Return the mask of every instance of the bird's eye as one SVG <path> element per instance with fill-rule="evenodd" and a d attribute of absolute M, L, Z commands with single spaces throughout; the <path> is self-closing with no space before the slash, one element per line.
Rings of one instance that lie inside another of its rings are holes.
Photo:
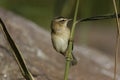
<path fill-rule="evenodd" d="M 65 20 L 64 19 L 59 22 L 64 22 Z"/>

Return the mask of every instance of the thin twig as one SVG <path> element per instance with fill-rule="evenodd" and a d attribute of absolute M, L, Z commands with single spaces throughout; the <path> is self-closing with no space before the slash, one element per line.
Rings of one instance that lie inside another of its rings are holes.
<path fill-rule="evenodd" d="M 113 0 L 113 4 L 115 12 L 116 17 L 117 29 L 117 34 L 116 47 L 115 54 L 115 58 L 114 71 L 114 79 L 112 80 L 117 80 L 117 63 L 119 50 L 119 45 L 120 33 L 120 28 L 119 24 L 118 13 L 117 9 L 116 2 L 117 1 Z"/>
<path fill-rule="evenodd" d="M 108 14 L 106 15 L 96 16 L 85 18 L 77 20 L 77 23 L 81 22 L 92 21 L 100 20 L 109 19 L 116 18 L 116 14 Z M 120 18 L 120 14 L 118 14 L 119 19 Z"/>

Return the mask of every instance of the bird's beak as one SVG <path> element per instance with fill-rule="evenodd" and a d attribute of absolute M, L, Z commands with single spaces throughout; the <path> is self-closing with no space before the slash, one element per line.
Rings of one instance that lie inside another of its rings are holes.
<path fill-rule="evenodd" d="M 71 21 L 73 19 L 68 19 L 68 21 Z"/>

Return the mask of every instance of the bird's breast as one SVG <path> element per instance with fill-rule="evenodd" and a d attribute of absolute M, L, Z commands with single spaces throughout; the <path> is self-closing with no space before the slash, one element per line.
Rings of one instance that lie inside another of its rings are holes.
<path fill-rule="evenodd" d="M 53 40 L 54 47 L 55 47 L 58 52 L 60 52 L 64 53 L 66 51 L 68 44 L 69 35 L 64 35 L 60 34 L 62 35 L 54 35 L 52 40 Z"/>

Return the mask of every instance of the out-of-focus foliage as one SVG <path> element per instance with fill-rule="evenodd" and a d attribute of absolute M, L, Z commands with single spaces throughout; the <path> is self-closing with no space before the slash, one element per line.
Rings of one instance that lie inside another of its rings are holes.
<path fill-rule="evenodd" d="M 39 25 L 49 30 L 50 30 L 50 25 L 52 18 L 58 16 L 62 16 L 70 18 L 73 18 L 74 11 L 75 5 L 75 1 L 77 0 L 0 0 L 0 7 L 2 7 L 12 11 L 35 22 Z M 113 32 L 115 32 L 116 27 L 112 24 L 116 24 L 115 23 L 114 19 L 110 19 L 112 20 L 106 20 L 94 21 L 82 23 L 78 26 L 75 28 L 77 28 L 76 31 L 77 35 L 75 34 L 76 37 L 74 38 L 76 39 L 75 42 L 82 44 L 82 43 L 85 44 L 92 46 L 94 46 L 98 48 L 103 51 L 114 52 L 114 50 L 113 46 L 115 38 L 110 36 L 113 35 L 114 37 Z M 114 13 L 114 10 L 112 0 L 80 0 L 80 3 L 78 15 L 78 19 L 85 18 L 93 16 L 101 15 L 110 14 Z M 120 0 L 116 0 L 117 2 L 119 13 L 120 11 Z"/>
<path fill-rule="evenodd" d="M 113 6 L 112 1 L 108 0 L 80 0 L 79 13 L 78 15 L 80 18 L 85 17 L 93 16 L 97 15 L 101 15 L 106 14 L 113 13 Z M 59 9 L 62 11 L 58 13 L 60 14 L 61 13 L 61 15 L 66 16 L 70 16 L 68 17 L 73 16 L 75 5 L 74 7 L 75 3 L 75 0 L 61 0 L 62 1 L 60 2 L 65 4 L 62 4 L 62 7 Z M 57 11 L 57 8 L 61 6 L 61 4 L 59 2 L 60 0 L 56 0 L 56 2 L 57 2 L 60 4 L 55 5 L 58 7 L 55 7 Z"/>
<path fill-rule="evenodd" d="M 29 19 L 30 19 L 40 25 L 48 28 L 50 26 L 50 22 L 52 18 L 56 16 L 61 16 L 59 15 L 72 18 L 73 16 L 74 10 L 75 6 L 74 8 L 75 2 L 77 0 L 0 0 L 0 7 L 3 7 L 10 10 L 14 11 L 14 12 L 23 16 Z M 77 18 L 82 18 L 91 16 L 100 15 L 104 14 L 113 13 L 113 8 L 112 1 L 110 0 L 80 0 L 80 3 L 78 16 L 80 16 Z"/>
<path fill-rule="evenodd" d="M 5 9 L 12 10 L 14 12 L 27 18 L 30 19 L 40 25 L 45 27 L 45 28 L 49 27 L 50 23 L 50 19 L 52 19 L 54 10 L 53 11 L 54 7 L 54 0 L 0 0 L 0 7 L 7 8 Z"/>

